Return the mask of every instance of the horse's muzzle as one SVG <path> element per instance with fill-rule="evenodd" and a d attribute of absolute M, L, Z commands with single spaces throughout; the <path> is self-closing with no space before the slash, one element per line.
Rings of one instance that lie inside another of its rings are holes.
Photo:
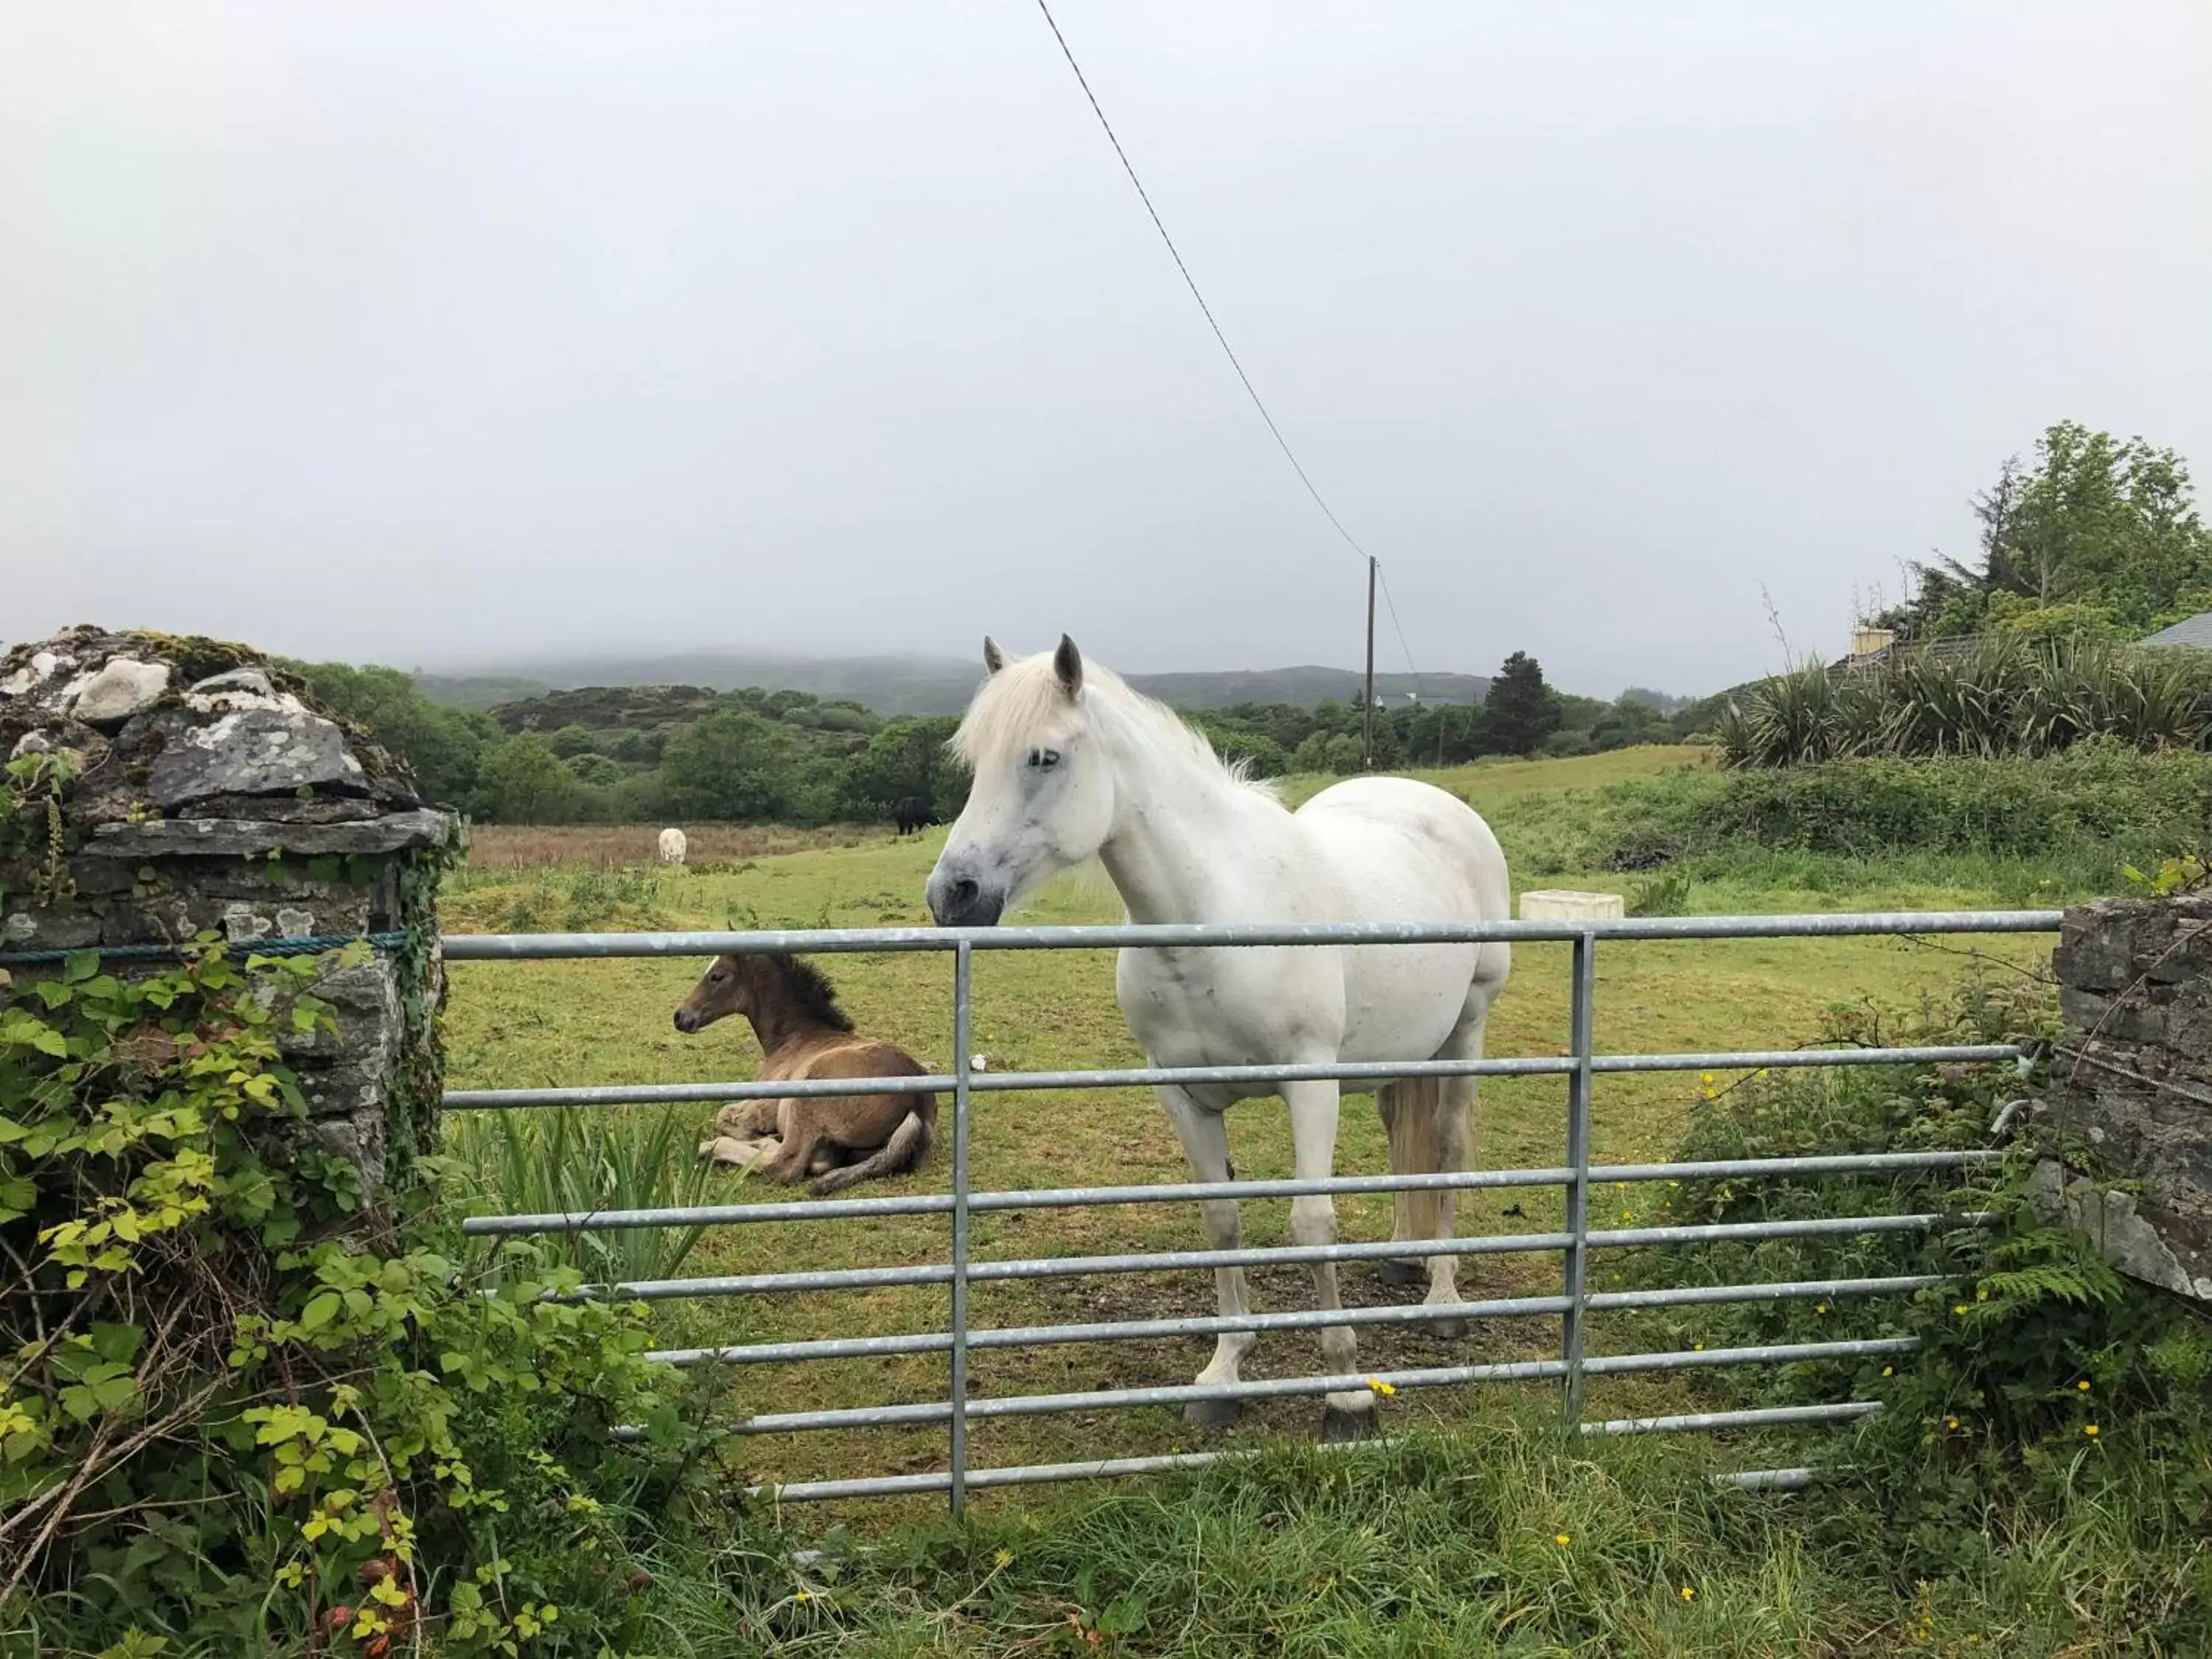
<path fill-rule="evenodd" d="M 986 887 L 971 876 L 941 871 L 932 878 L 926 894 L 933 919 L 939 927 L 990 927 L 998 924 L 1006 905 L 1004 890 Z"/>
<path fill-rule="evenodd" d="M 678 1031 L 688 1034 L 696 1032 L 700 1027 L 701 1023 L 697 1014 L 688 1009 L 680 1008 L 674 1012 L 673 1018 L 674 1026 Z"/>

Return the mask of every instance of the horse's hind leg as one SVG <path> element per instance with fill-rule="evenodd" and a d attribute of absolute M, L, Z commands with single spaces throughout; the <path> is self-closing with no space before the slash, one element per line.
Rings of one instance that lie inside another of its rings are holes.
<path fill-rule="evenodd" d="M 1457 1172 L 1468 1168 L 1472 1147 L 1477 1079 L 1471 1076 L 1434 1079 L 1424 1086 L 1401 1085 L 1413 1097 L 1405 1109 L 1410 1114 L 1419 1106 L 1419 1146 L 1408 1151 L 1418 1161 L 1412 1167 L 1426 1171 Z M 1480 982 L 1472 990 L 1461 1024 L 1437 1054 L 1439 1059 L 1478 1060 L 1482 1057 L 1487 1013 L 1496 988 Z M 1455 1236 L 1455 1192 L 1449 1188 L 1407 1195 L 1415 1237 L 1443 1240 Z M 1425 1304 L 1452 1308 L 1461 1302 L 1455 1284 L 1459 1256 L 1437 1254 L 1427 1260 Z M 1429 1324 L 1431 1333 L 1449 1341 L 1466 1334 L 1465 1320 L 1448 1317 Z"/>
<path fill-rule="evenodd" d="M 1232 1180 L 1224 1122 L 1220 1114 L 1199 1107 L 1183 1090 L 1170 1086 L 1158 1090 L 1159 1103 L 1182 1145 L 1194 1178 L 1203 1183 Z M 1241 1360 L 1256 1340 L 1252 1332 L 1219 1334 L 1213 1358 L 1194 1380 L 1200 1385 L 1240 1382 Z M 1242 1243 L 1239 1206 L 1233 1199 L 1201 1200 L 1199 1209 L 1209 1247 L 1218 1249 L 1237 1249 Z M 1245 1277 L 1242 1267 L 1224 1267 L 1215 1270 L 1218 1310 L 1226 1317 L 1249 1312 Z M 1238 1419 L 1242 1402 L 1230 1399 L 1193 1401 L 1186 1406 L 1186 1420 L 1206 1426 L 1224 1427 Z"/>
<path fill-rule="evenodd" d="M 1294 1146 L 1296 1177 L 1302 1181 L 1327 1179 L 1332 1173 L 1340 1104 L 1337 1084 L 1330 1079 L 1285 1084 L 1283 1092 L 1289 1111 Z M 1321 1437 L 1325 1443 L 1362 1439 L 1376 1432 L 1375 1394 L 1365 1389 L 1327 1395 Z M 1292 1241 L 1298 1245 L 1334 1245 L 1339 1236 L 1334 1202 L 1326 1194 L 1294 1198 L 1290 1213 Z M 1328 1375 L 1357 1375 L 1356 1339 L 1348 1326 L 1323 1327 L 1318 1334 Z M 1316 1307 L 1325 1310 L 1340 1310 L 1334 1262 L 1323 1260 L 1312 1264 Z"/>

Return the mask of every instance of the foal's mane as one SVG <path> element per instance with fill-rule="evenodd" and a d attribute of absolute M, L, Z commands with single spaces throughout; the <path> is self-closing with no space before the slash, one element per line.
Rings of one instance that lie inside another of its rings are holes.
<path fill-rule="evenodd" d="M 983 684 L 951 742 L 957 755 L 972 769 L 986 762 L 1012 763 L 1045 739 L 1067 704 L 1050 653 L 1042 653 L 1008 664 Z M 1245 763 L 1224 761 L 1203 732 L 1165 704 L 1135 690 L 1111 671 L 1086 659 L 1082 671 L 1083 696 L 1121 726 L 1186 758 L 1198 761 L 1230 783 L 1274 799 L 1273 785 L 1245 776 Z"/>
<path fill-rule="evenodd" d="M 787 955 L 770 958 L 784 992 L 802 1014 L 816 1023 L 837 1030 L 848 1032 L 854 1030 L 852 1020 L 838 1005 L 835 988 L 820 969 L 798 957 Z"/>

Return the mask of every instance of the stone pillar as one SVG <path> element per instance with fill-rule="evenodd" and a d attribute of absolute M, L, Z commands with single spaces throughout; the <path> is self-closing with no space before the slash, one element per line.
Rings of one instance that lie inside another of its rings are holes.
<path fill-rule="evenodd" d="M 2053 1090 L 2045 1121 L 2078 1145 L 2096 1176 L 2139 1187 L 2122 1193 L 2048 1159 L 2034 1176 L 2051 1208 L 2063 1208 L 2133 1277 L 2202 1301 L 2212 1302 L 2212 894 L 2160 899 L 2101 901 L 2069 909 L 2054 961 L 2065 1032 L 2052 1061 Z"/>
<path fill-rule="evenodd" d="M 302 1137 L 356 1164 L 370 1196 L 404 1179 L 415 1154 L 430 1148 L 441 1083 L 434 1020 L 443 994 L 435 905 L 439 873 L 459 844 L 457 819 L 423 803 L 404 767 L 367 737 L 315 708 L 298 678 L 245 647 L 204 639 L 80 629 L 0 657 L 0 756 L 8 758 L 10 813 L 0 813 L 0 957 L 18 984 L 55 968 L 61 952 L 114 946 L 109 966 L 121 972 L 210 933 L 241 947 L 272 949 L 305 939 L 370 939 L 368 959 L 327 976 L 315 992 L 336 1009 L 336 1030 L 284 1039 L 313 1113 Z"/>

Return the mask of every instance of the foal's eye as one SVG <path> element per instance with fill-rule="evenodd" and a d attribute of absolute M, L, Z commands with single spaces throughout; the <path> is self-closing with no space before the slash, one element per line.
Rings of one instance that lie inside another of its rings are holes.
<path fill-rule="evenodd" d="M 1031 768 L 1041 770 L 1050 769 L 1059 763 L 1061 757 L 1058 750 L 1048 749 L 1038 749 L 1031 750 L 1027 762 Z"/>

